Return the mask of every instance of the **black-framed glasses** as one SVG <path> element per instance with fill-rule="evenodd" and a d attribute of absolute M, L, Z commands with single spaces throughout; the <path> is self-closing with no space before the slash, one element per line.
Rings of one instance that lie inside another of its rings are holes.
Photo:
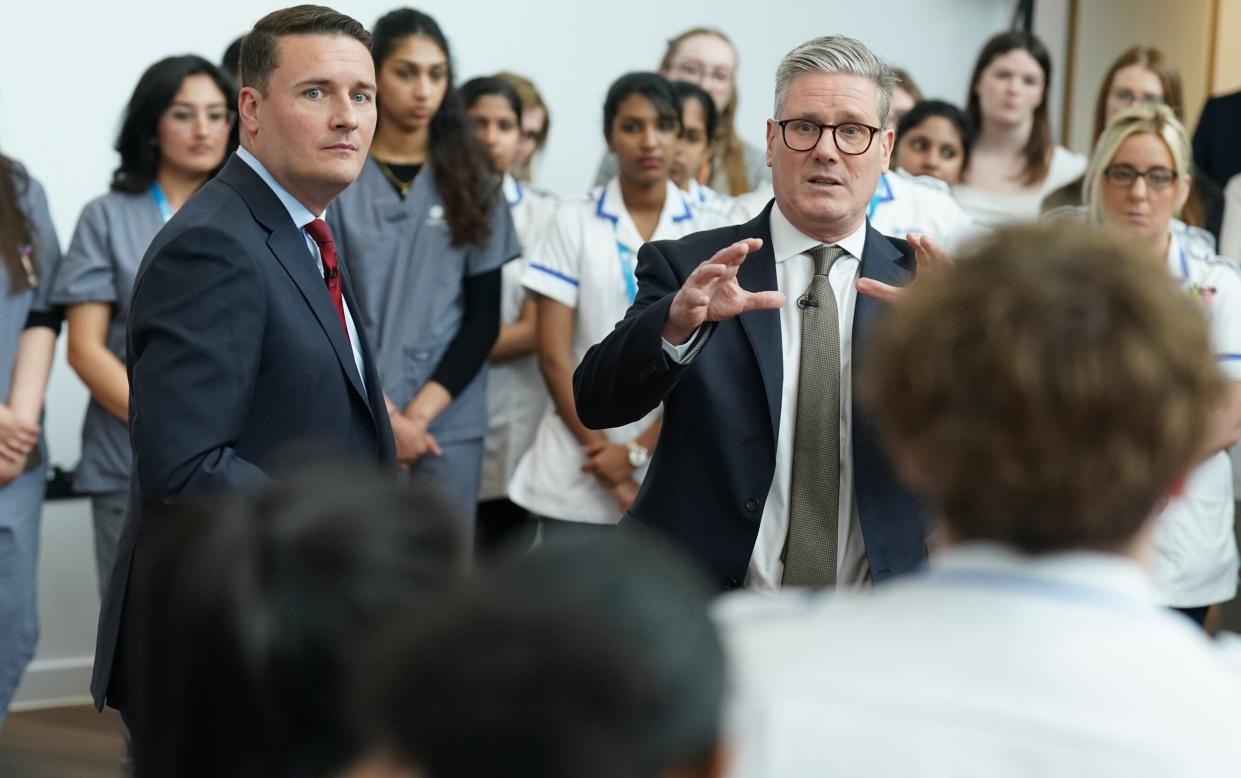
<path fill-rule="evenodd" d="M 1108 166 L 1102 173 L 1108 182 L 1119 187 L 1128 188 L 1134 185 L 1139 177 L 1145 179 L 1147 186 L 1154 190 L 1164 190 L 1173 184 L 1178 177 L 1175 171 L 1163 166 L 1156 166 L 1144 171 L 1139 171 L 1131 165 L 1122 164 Z"/>
<path fill-rule="evenodd" d="M 775 122 L 780 126 L 784 143 L 791 150 L 799 152 L 808 152 L 817 146 L 824 130 L 830 129 L 836 146 L 840 152 L 849 155 L 863 155 L 870 147 L 876 134 L 881 128 L 854 122 L 835 124 L 822 124 L 809 119 L 788 119 Z"/>

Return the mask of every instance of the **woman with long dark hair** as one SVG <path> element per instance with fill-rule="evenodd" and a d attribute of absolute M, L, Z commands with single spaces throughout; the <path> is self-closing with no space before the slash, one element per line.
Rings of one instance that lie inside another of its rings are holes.
<path fill-rule="evenodd" d="M 953 191 L 961 204 L 976 220 L 991 226 L 1037 218 L 1042 197 L 1082 174 L 1087 159 L 1054 143 L 1048 110 L 1052 63 L 1046 47 L 1034 35 L 1020 30 L 997 34 L 984 45 L 971 76 L 966 112 L 975 141 L 968 168 L 964 172 L 963 183 Z"/>
<path fill-rule="evenodd" d="M 449 44 L 434 18 L 408 7 L 385 14 L 374 26 L 372 50 L 378 82 L 378 125 L 368 160 L 357 180 L 329 207 L 328 218 L 336 244 L 355 281 L 362 320 L 373 341 L 400 458 L 415 484 L 446 495 L 472 528 L 476 509 L 483 444 L 487 424 L 485 364 L 500 327 L 501 266 L 522 253 L 511 218 L 501 195 L 500 177 L 491 170 L 486 151 L 470 130 L 461 97 L 454 85 Z"/>
<path fill-rule="evenodd" d="M 129 385 L 124 363 L 126 330 L 134 278 L 150 242 L 181 205 L 218 171 L 237 144 L 235 122 L 236 91 L 231 79 L 209 61 L 193 54 L 160 59 L 143 73 L 128 102 L 115 148 L 121 156 L 108 192 L 85 205 L 52 292 L 52 301 L 65 306 L 68 325 L 68 361 L 92 395 L 82 429 L 82 454 L 74 476 L 75 490 L 91 496 L 98 580 L 100 593 L 109 577 L 128 504 L 131 454 L 128 426 Z"/>
<path fill-rule="evenodd" d="M 20 164 L 0 154 L 0 384 L 0 626 L 0 727 L 26 665 L 34 653 L 37 634 L 36 571 L 40 516 L 46 479 L 46 452 L 41 433 L 42 409 L 60 317 L 46 299 L 60 259 L 60 250 L 42 187 Z"/>

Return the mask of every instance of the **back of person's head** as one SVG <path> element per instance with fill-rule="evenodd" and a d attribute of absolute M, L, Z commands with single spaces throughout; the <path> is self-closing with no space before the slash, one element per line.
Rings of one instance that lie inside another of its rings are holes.
<path fill-rule="evenodd" d="M 144 71 L 128 101 L 114 147 L 120 156 L 120 164 L 113 172 L 111 190 L 130 193 L 145 192 L 156 180 L 162 156 L 158 141 L 160 122 L 177 97 L 186 79 L 192 76 L 204 75 L 210 78 L 218 89 L 228 110 L 236 110 L 237 91 L 231 77 L 206 59 L 196 55 L 178 55 L 164 58 L 154 63 Z M 236 123 L 231 129 L 225 158 L 237 145 Z"/>
<path fill-rule="evenodd" d="M 360 22 L 331 8 L 314 5 L 299 5 L 272 12 L 260 19 L 242 39 L 239 60 L 242 86 L 253 88 L 265 95 L 271 74 L 280 65 L 280 39 L 289 36 L 346 36 L 355 40 L 370 49 L 372 40 L 370 34 Z"/>
<path fill-rule="evenodd" d="M 660 544 L 621 537 L 610 542 L 548 544 L 499 572 L 479 579 L 468 591 L 386 634 L 363 686 L 379 743 L 401 763 L 431 778 L 614 776 L 620 778 L 718 775 L 723 768 L 720 721 L 724 684 L 724 660 L 718 637 L 707 613 L 710 591 L 680 557 Z"/>
<path fill-rule="evenodd" d="M 392 477 L 339 468 L 307 470 L 298 477 L 200 506 L 151 529 L 135 580 L 138 584 L 137 651 L 136 765 L 140 776 L 263 778 L 332 776 L 358 755 L 361 740 L 348 714 L 346 678 L 360 659 L 361 646 L 387 618 L 455 581 L 463 567 L 464 547 L 457 519 L 436 500 L 415 493 Z"/>
<path fill-rule="evenodd" d="M 949 541 L 994 540 L 1031 554 L 1076 549 L 1128 552 L 1162 501 L 1174 491 L 1195 462 L 1222 385 L 1201 313 L 1170 277 L 1109 236 L 1060 222 L 1053 227 L 1011 229 L 997 233 L 971 257 L 919 280 L 874 335 L 863 386 L 894 457 L 910 481 L 940 515 Z"/>

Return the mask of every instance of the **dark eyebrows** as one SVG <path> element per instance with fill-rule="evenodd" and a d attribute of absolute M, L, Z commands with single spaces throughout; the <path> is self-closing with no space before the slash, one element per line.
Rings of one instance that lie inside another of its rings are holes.
<path fill-rule="evenodd" d="M 399 56 L 394 58 L 398 64 L 410 67 L 432 69 L 437 68 L 448 68 L 448 63 L 447 59 L 428 62 L 420 62 L 404 58 Z"/>
<path fill-rule="evenodd" d="M 312 77 L 301 81 L 294 84 L 293 88 L 298 91 L 315 87 L 324 88 L 332 86 L 334 83 L 331 79 L 320 77 Z M 350 91 L 364 90 L 363 91 L 375 92 L 377 88 L 373 82 L 367 81 L 357 81 L 350 89 Z"/>

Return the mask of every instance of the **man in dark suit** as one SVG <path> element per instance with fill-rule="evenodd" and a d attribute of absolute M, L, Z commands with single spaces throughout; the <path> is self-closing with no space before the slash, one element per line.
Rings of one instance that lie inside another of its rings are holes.
<path fill-rule="evenodd" d="M 375 79 L 368 32 L 355 20 L 324 7 L 300 6 L 269 14 L 247 35 L 242 54 L 244 85 L 238 102 L 242 147 L 218 175 L 186 203 L 152 242 L 136 277 L 128 335 L 131 437 L 134 459 L 131 506 L 102 608 L 92 690 L 97 705 L 110 704 L 133 717 L 133 669 L 157 657 L 134 657 L 134 601 L 158 582 L 143 579 L 142 553 L 166 513 L 185 499 L 263 481 L 291 451 L 394 464 L 395 450 L 380 384 L 366 339 L 353 314 L 358 308 L 322 216 L 331 200 L 351 183 L 364 163 L 375 126 Z"/>
<path fill-rule="evenodd" d="M 899 483 L 863 409 L 853 402 L 852 378 L 866 354 L 867 337 L 879 315 L 920 267 L 947 260 L 932 244 L 912 235 L 913 244 L 885 237 L 868 226 L 867 211 L 891 152 L 894 131 L 884 128 L 896 75 L 861 43 L 836 35 L 810 41 L 789 53 L 777 71 L 776 118 L 767 122 L 767 158 L 772 174 L 775 201 L 750 223 L 643 246 L 638 259 L 639 292 L 634 306 L 612 334 L 586 354 L 574 377 L 577 412 L 587 426 L 599 428 L 626 424 L 664 403 L 664 428 L 638 498 L 621 523 L 638 522 L 677 540 L 705 563 L 722 589 L 859 586 L 913 570 L 924 559 L 926 524 L 921 504 Z"/>
<path fill-rule="evenodd" d="M 1194 134 L 1192 148 L 1195 166 L 1221 188 L 1226 187 L 1231 178 L 1241 172 L 1241 143 L 1237 142 L 1241 134 L 1241 92 L 1210 98 L 1204 106 Z"/>

